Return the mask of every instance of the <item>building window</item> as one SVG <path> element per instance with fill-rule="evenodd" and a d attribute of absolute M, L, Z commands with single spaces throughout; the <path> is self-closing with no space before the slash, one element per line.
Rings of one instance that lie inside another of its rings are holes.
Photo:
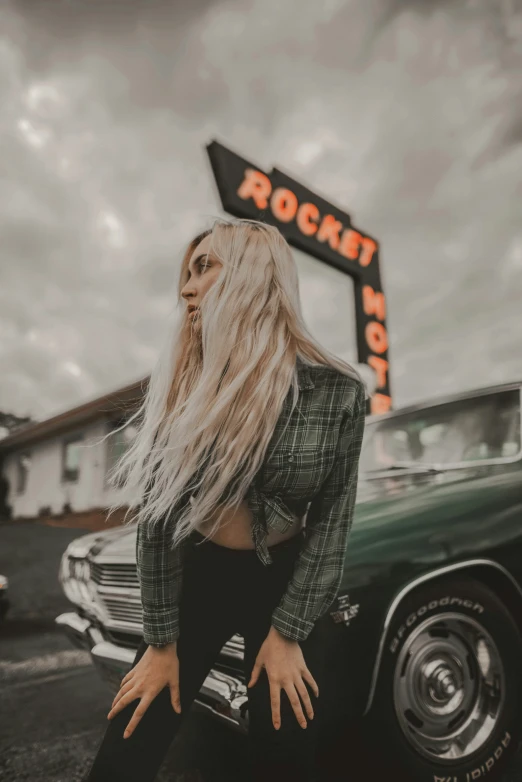
<path fill-rule="evenodd" d="M 80 453 L 83 443 L 83 438 L 81 437 L 74 437 L 63 442 L 62 482 L 77 482 L 79 478 L 80 460 Z"/>
<path fill-rule="evenodd" d="M 137 429 L 133 424 L 129 424 L 122 429 L 118 428 L 122 426 L 123 422 L 122 420 L 109 423 L 109 429 L 119 429 L 119 431 L 113 431 L 110 437 L 107 438 L 107 454 L 106 473 L 105 478 L 107 485 L 113 485 L 111 480 L 114 472 L 121 458 L 132 443 L 137 433 Z M 121 477 L 117 485 L 122 486 L 125 480 Z"/>
<path fill-rule="evenodd" d="M 30 453 L 25 452 L 18 455 L 17 464 L 17 484 L 16 489 L 18 494 L 21 494 L 25 492 L 27 484 L 27 480 L 31 459 Z"/>

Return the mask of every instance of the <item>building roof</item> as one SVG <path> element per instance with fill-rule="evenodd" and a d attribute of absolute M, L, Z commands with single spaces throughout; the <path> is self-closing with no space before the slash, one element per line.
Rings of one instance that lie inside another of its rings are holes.
<path fill-rule="evenodd" d="M 55 415 L 45 420 L 22 425 L 14 430 L 7 436 L 0 440 L 0 456 L 21 447 L 30 445 L 53 436 L 62 435 L 81 426 L 104 419 L 115 420 L 124 414 L 131 412 L 143 401 L 150 375 L 146 377 L 70 409 Z"/>

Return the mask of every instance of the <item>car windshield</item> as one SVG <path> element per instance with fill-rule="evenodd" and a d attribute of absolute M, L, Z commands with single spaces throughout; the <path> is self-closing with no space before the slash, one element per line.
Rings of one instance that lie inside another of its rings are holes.
<path fill-rule="evenodd" d="M 367 422 L 360 462 L 361 471 L 372 471 L 398 467 L 457 464 L 498 458 L 515 457 L 521 450 L 521 425 L 520 392 L 515 389 L 433 406 L 409 413 L 400 414 L 386 419 Z"/>

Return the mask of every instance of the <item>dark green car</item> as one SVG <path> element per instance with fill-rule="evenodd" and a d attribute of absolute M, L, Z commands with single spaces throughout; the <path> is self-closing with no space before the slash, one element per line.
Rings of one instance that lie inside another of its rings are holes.
<path fill-rule="evenodd" d="M 512 383 L 447 397 L 368 418 L 361 458 L 355 521 L 349 538 L 342 584 L 335 602 L 319 621 L 326 648 L 328 678 L 320 693 L 328 705 L 322 731 L 326 741 L 351 720 L 362 716 L 369 742 L 388 754 L 390 766 L 421 782 L 467 782 L 498 779 L 507 760 L 514 754 L 522 734 L 522 500 L 521 383 Z M 114 691 L 132 662 L 141 636 L 141 607 L 135 565 L 135 529 L 117 528 L 76 539 L 63 555 L 60 573 L 65 592 L 77 610 L 56 618 L 77 645 L 87 648 Z M 225 644 L 194 705 L 242 733 L 248 728 L 248 700 L 243 669 L 243 638 L 236 634 Z"/>

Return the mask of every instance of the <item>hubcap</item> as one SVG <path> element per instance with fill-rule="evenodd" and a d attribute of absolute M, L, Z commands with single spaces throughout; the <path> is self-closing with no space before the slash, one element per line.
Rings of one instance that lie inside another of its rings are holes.
<path fill-rule="evenodd" d="M 483 746 L 495 728 L 504 702 L 505 680 L 501 658 L 493 639 L 481 624 L 474 619 L 455 613 L 444 613 L 427 619 L 408 637 L 397 659 L 393 681 L 395 710 L 402 730 L 413 747 L 424 756 L 437 761 L 463 760 Z"/>

